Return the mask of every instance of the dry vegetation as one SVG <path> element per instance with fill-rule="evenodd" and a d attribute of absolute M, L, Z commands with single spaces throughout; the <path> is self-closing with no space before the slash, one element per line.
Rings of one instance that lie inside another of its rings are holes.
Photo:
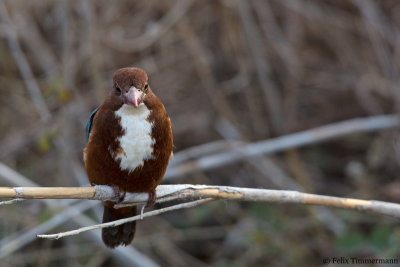
<path fill-rule="evenodd" d="M 340 1 L 271 0 L 149 1 L 88 1 L 11 0 L 0 2 L 0 160 L 42 186 L 84 186 L 87 182 L 82 166 L 81 150 L 85 146 L 84 127 L 88 115 L 106 96 L 113 70 L 126 66 L 140 66 L 149 73 L 151 86 L 164 102 L 173 122 L 176 153 L 190 147 L 219 140 L 229 140 L 208 147 L 202 153 L 215 153 L 228 148 L 232 141 L 248 142 L 262 140 L 350 118 L 398 112 L 400 107 L 400 44 L 400 2 L 395 0 L 377 1 L 368 0 Z M 138 225 L 138 231 L 133 247 L 162 266 L 320 266 L 322 257 L 341 257 L 394 258 L 400 249 L 400 227 L 395 219 L 347 211 L 289 205 L 267 205 L 263 203 L 215 202 L 189 210 L 183 210 L 150 218 Z M 361 133 L 321 144 L 264 157 L 255 158 L 207 171 L 200 171 L 168 181 L 174 183 L 191 183 L 299 190 L 312 193 L 400 202 L 398 131 L 384 131 L 374 134 Z M 3 262 L 15 266 L 108 266 L 113 263 L 132 265 L 127 254 L 105 250 L 98 239 L 85 235 L 54 241 L 35 239 L 10 254 L 5 248 L 9 241 L 52 218 L 63 210 L 58 204 L 36 201 L 29 201 L 0 208 L 0 254 Z M 26 58 L 34 79 L 21 73 L 21 58 Z M 76 220 L 59 225 L 56 229 L 60 231 L 80 224 Z M 100 208 L 84 213 L 95 221 L 99 221 Z M 1 186 L 16 185 L 2 180 Z"/>

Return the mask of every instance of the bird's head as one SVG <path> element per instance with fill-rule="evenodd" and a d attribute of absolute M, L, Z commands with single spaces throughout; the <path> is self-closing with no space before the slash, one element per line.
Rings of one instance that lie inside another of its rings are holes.
<path fill-rule="evenodd" d="M 129 67 L 125 68 L 121 68 L 114 73 L 113 80 L 113 88 L 111 94 L 124 104 L 130 105 L 136 108 L 143 103 L 146 97 L 151 91 L 151 90 L 148 84 L 148 77 L 145 71 L 138 68 Z"/>

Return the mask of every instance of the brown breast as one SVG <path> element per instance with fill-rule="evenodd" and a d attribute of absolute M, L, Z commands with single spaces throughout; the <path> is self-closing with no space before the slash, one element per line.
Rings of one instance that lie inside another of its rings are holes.
<path fill-rule="evenodd" d="M 122 190 L 130 192 L 148 192 L 154 190 L 164 176 L 173 147 L 173 138 L 171 124 L 164 107 L 155 95 L 151 93 L 145 102 L 148 113 L 144 119 L 151 127 L 148 138 L 144 136 L 136 138 L 137 129 L 141 127 L 145 129 L 146 123 L 139 124 L 136 128 L 132 125 L 136 123 L 117 113 L 122 108 L 114 105 L 111 101 L 107 101 L 101 106 L 94 119 L 93 125 L 88 144 L 84 151 L 85 166 L 92 185 L 100 184 L 113 185 L 120 187 Z M 152 139 L 151 146 L 151 155 L 146 155 L 149 151 L 144 143 L 148 142 Z M 144 155 L 142 160 L 137 155 Z M 131 147 L 128 146 L 132 143 Z"/>

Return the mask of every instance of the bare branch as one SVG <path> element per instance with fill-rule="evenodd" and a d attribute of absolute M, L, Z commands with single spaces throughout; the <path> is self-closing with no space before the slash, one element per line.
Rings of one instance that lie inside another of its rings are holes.
<path fill-rule="evenodd" d="M 7 197 L 13 198 L 14 197 L 18 197 L 28 199 L 32 198 L 39 199 L 95 199 L 95 189 L 91 187 L 29 187 L 13 187 L 15 188 L 7 187 L 0 187 L 0 197 L 6 198 Z M 111 192 L 110 192 L 106 192 L 108 197 Z M 111 194 L 111 198 L 113 198 Z"/>
<path fill-rule="evenodd" d="M 14 204 L 14 203 L 23 201 L 26 199 L 22 199 L 18 198 L 16 199 L 14 199 L 6 201 L 2 201 L 0 202 L 0 206 L 3 205 L 5 205 Z"/>
<path fill-rule="evenodd" d="M 335 197 L 297 192 L 298 191 L 259 189 L 223 186 L 194 185 L 188 184 L 177 184 L 175 185 L 161 185 L 157 187 L 157 202 L 160 203 L 173 200 L 197 200 L 207 198 L 225 199 L 234 200 L 263 202 L 300 204 L 325 206 L 373 212 L 390 216 L 400 218 L 400 204 L 371 200 L 365 200 Z M 94 187 L 67 187 L 63 188 L 35 187 L 0 188 L 0 197 L 37 198 L 37 199 L 52 198 L 86 199 L 97 200 L 115 200 L 116 196 L 114 191 L 111 186 L 99 185 Z M 148 198 L 148 193 L 126 193 L 125 197 L 122 202 L 117 205 L 119 207 L 130 205 L 137 205 L 146 203 Z"/>
<path fill-rule="evenodd" d="M 363 211 L 367 211 L 390 216 L 400 219 L 400 204 L 378 201 L 334 197 L 303 193 L 295 191 L 244 188 L 221 186 L 191 185 L 160 185 L 157 189 L 158 198 L 156 202 L 162 202 L 166 200 L 181 199 L 179 200 L 197 199 L 197 200 L 176 205 L 152 211 L 132 217 L 102 224 L 93 225 L 69 231 L 56 234 L 42 235 L 37 236 L 41 238 L 57 239 L 62 237 L 69 236 L 96 229 L 117 226 L 129 222 L 138 220 L 170 211 L 186 208 L 190 208 L 211 201 L 218 199 L 224 199 L 280 203 L 291 203 L 311 205 L 316 205 L 341 208 L 352 209 Z M 142 203 L 146 203 L 148 195 L 143 193 L 137 194 L 127 193 L 123 202 L 123 206 Z M 106 195 L 112 191 L 107 189 L 108 186 L 95 186 L 96 194 L 90 199 L 98 199 L 103 198 L 110 199 L 114 194 Z M 85 198 L 88 194 L 86 192 L 81 195 L 74 194 L 74 198 L 77 197 Z M 29 197 L 34 197 L 32 187 L 25 190 L 30 193 Z M 92 192 L 92 188 L 81 188 L 84 191 Z M 63 197 L 68 188 L 64 188 Z M 45 188 L 48 193 L 52 188 Z M 60 188 L 54 188 L 57 192 Z M 76 188 L 71 189 L 76 191 Z"/>
<path fill-rule="evenodd" d="M 35 237 L 39 234 L 47 232 L 64 223 L 70 219 L 77 216 L 86 210 L 96 205 L 97 203 L 86 201 L 81 201 L 76 204 L 69 207 L 59 213 L 55 216 L 41 224 L 31 229 L 27 230 L 23 230 L 20 232 L 15 233 L 2 239 L 0 243 L 0 258 L 4 257 L 15 251 L 15 248 L 20 248 L 36 239 Z"/>
<path fill-rule="evenodd" d="M 128 218 L 118 220 L 106 223 L 94 225 L 89 226 L 66 232 L 56 234 L 42 235 L 37 236 L 41 238 L 56 239 L 67 236 L 76 235 L 82 232 L 98 229 L 116 226 L 129 222 L 136 221 L 144 218 L 161 214 L 170 211 L 181 209 L 193 207 L 215 200 L 211 198 L 206 198 L 208 199 L 203 199 L 195 201 L 180 204 L 160 209 L 147 212 L 143 214 Z"/>
<path fill-rule="evenodd" d="M 4 32 L 10 49 L 13 55 L 26 86 L 31 97 L 32 101 L 40 116 L 42 121 L 47 121 L 51 116 L 51 115 L 45 102 L 39 87 L 34 77 L 30 66 L 19 44 L 15 30 L 14 30 L 9 17 L 7 9 L 3 1 L 0 1 L 0 18 L 3 22 L 4 26 Z"/>
<path fill-rule="evenodd" d="M 263 56 L 261 47 L 263 46 L 257 27 L 255 25 L 255 21 L 247 1 L 236 0 L 236 2 L 238 11 L 243 27 L 255 67 L 259 83 L 262 88 L 266 105 L 271 116 L 271 123 L 275 133 L 279 134 L 283 132 L 283 125 L 284 117 L 281 108 L 281 98 L 277 89 L 273 82 L 268 77 L 268 75 L 270 68 Z"/>
<path fill-rule="evenodd" d="M 302 147 L 307 145 L 314 144 L 351 134 L 362 132 L 369 132 L 398 127 L 400 126 L 399 117 L 396 113 L 392 115 L 382 115 L 363 118 L 358 118 L 330 124 L 303 131 L 282 136 L 266 140 L 256 142 L 241 146 L 234 147 L 230 151 L 218 153 L 185 162 L 169 168 L 164 178 L 166 180 L 179 176 L 184 175 L 201 170 L 207 170 L 212 169 L 236 162 L 241 160 L 259 155 L 277 153 L 288 149 Z"/>
<path fill-rule="evenodd" d="M 115 48 L 121 51 L 128 52 L 132 52 L 139 51 L 151 46 L 154 43 L 173 27 L 188 11 L 191 6 L 193 2 L 192 0 L 180 0 L 161 18 L 159 22 L 152 27 L 151 31 L 149 31 L 136 38 L 131 39 L 125 38 L 119 38 L 119 36 L 113 36 L 113 38 L 104 38 L 103 42 L 104 41 Z"/>

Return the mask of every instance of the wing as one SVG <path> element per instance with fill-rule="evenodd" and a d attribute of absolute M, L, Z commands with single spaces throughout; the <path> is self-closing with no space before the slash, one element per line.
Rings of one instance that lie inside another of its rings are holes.
<path fill-rule="evenodd" d="M 94 118 L 99 108 L 98 106 L 96 109 L 91 112 L 89 119 L 86 125 L 86 138 L 88 142 L 89 138 L 91 130 L 94 120 Z"/>

